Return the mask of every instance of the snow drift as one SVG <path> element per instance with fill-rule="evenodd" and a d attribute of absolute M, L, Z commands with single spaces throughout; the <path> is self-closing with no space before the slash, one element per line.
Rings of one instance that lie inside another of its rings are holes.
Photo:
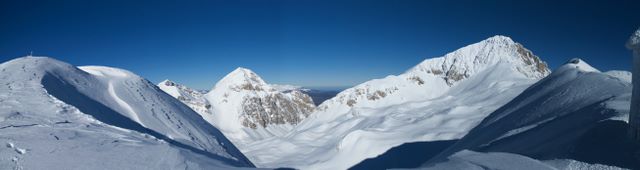
<path fill-rule="evenodd" d="M 207 168 L 241 166 L 252 166 L 251 162 L 247 160 L 221 132 L 203 120 L 199 115 L 146 80 L 128 71 L 108 67 L 92 66 L 78 68 L 50 58 L 42 57 L 23 57 L 0 64 L 0 108 L 0 142 L 5 142 L 8 148 L 14 149 L 18 152 L 0 151 L 3 156 L 12 160 L 1 164 L 3 168 L 48 169 L 92 169 L 98 167 L 108 169 L 135 168 L 154 168 L 163 169 L 186 168 Z"/>

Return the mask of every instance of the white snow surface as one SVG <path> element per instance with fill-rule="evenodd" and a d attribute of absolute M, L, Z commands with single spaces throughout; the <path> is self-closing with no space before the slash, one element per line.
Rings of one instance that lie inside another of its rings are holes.
<path fill-rule="evenodd" d="M 270 84 L 272 87 L 278 91 L 284 92 L 289 91 L 295 90 L 299 90 L 304 91 L 309 89 L 304 89 L 303 87 L 294 85 L 282 84 Z"/>
<path fill-rule="evenodd" d="M 409 142 L 459 139 L 489 114 L 512 99 L 539 79 L 544 77 L 550 72 L 544 63 L 521 45 L 504 36 L 496 36 L 475 44 L 470 45 L 438 58 L 428 59 L 403 74 L 372 80 L 343 91 L 333 98 L 322 103 L 314 113 L 285 135 L 268 138 L 247 144 L 243 151 L 258 167 L 290 167 L 304 169 L 346 169 L 367 158 L 375 157 L 393 147 Z"/>
<path fill-rule="evenodd" d="M 417 169 L 432 170 L 449 170 L 453 169 L 476 170 L 484 170 L 488 169 L 503 170 L 510 170 L 514 169 L 523 170 L 625 170 L 622 168 L 598 164 L 591 164 L 573 160 L 569 160 L 563 159 L 559 160 L 541 161 L 517 154 L 497 152 L 484 153 L 467 150 L 462 150 L 448 157 L 446 162 L 442 162 L 428 167 L 419 168 Z"/>
<path fill-rule="evenodd" d="M 188 87 L 174 82 L 169 80 L 165 80 L 157 84 L 160 89 L 175 98 L 182 102 L 201 115 L 206 114 L 211 106 L 204 98 L 204 94 L 197 90 L 192 89 Z"/>
<path fill-rule="evenodd" d="M 606 74 L 617 78 L 623 81 L 631 83 L 632 79 L 632 73 L 628 71 L 618 70 L 610 70 L 612 71 L 603 72 Z"/>
<path fill-rule="evenodd" d="M 315 107 L 310 97 L 299 90 L 299 87 L 287 85 L 274 85 L 266 83 L 257 73 L 245 68 L 239 67 L 231 72 L 215 84 L 215 85 L 204 97 L 211 107 L 207 112 L 201 115 L 210 123 L 221 130 L 234 144 L 244 151 L 246 144 L 258 140 L 275 136 L 280 136 L 290 131 L 297 122 L 290 122 L 277 118 L 291 116 L 299 118 L 301 120 L 307 117 Z M 251 128 L 242 124 L 247 122 L 254 123 L 255 128 Z M 244 109 L 251 105 L 254 110 L 250 112 Z M 253 117 L 248 114 L 252 114 L 261 116 L 266 115 L 266 117 Z M 264 127 L 260 123 L 268 122 Z M 277 121 L 280 123 L 273 123 Z"/>
<path fill-rule="evenodd" d="M 631 86 L 630 81 L 596 71 L 584 61 L 577 59 L 573 59 L 546 77 L 527 89 L 508 103 L 488 116 L 465 136 L 452 146 L 444 151 L 423 166 L 428 167 L 437 165 L 455 153 L 467 149 L 476 151 L 489 152 L 505 152 L 518 154 L 541 160 L 553 160 L 564 157 L 572 156 L 583 136 L 603 122 L 611 120 L 619 120 L 627 116 L 629 112 L 628 108 L 631 94 Z M 600 155 L 579 155 L 583 157 L 596 157 Z M 598 167 L 598 165 L 585 165 L 585 168 Z M 567 168 L 558 169 L 574 169 L 572 165 Z M 579 163 L 574 166 L 583 166 Z M 604 146 L 590 146 L 594 147 L 606 147 Z"/>
<path fill-rule="evenodd" d="M 146 80 L 130 72 L 120 69 L 98 66 L 76 67 L 47 57 L 22 57 L 0 64 L 0 141 L 14 150 L 0 150 L 0 169 L 214 169 L 252 166 L 251 162 L 247 160 L 221 132 L 203 120 L 199 115 Z"/>

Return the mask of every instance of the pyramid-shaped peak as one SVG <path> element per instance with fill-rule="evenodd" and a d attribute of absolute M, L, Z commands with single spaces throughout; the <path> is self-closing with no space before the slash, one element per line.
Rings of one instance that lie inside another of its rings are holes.
<path fill-rule="evenodd" d="M 509 37 L 502 35 L 496 35 L 491 37 L 490 37 L 484 40 L 483 42 L 494 43 L 512 44 L 513 44 L 517 43 L 514 41 Z"/>
<path fill-rule="evenodd" d="M 488 68 L 492 68 L 498 64 L 509 64 L 516 71 L 522 73 L 525 77 L 538 79 L 544 77 L 550 73 L 546 63 L 522 45 L 514 41 L 508 36 L 497 35 L 476 43 L 468 45 L 440 57 L 426 59 L 422 62 L 408 71 L 409 74 L 419 74 L 420 72 L 429 74 L 444 78 L 450 86 L 461 80 L 472 76 L 475 74 Z"/>
<path fill-rule="evenodd" d="M 249 75 L 254 74 L 256 73 L 251 70 L 247 68 L 241 67 L 237 67 L 237 68 L 233 70 L 233 71 L 228 74 L 230 75 L 234 74 L 241 75 Z"/>
<path fill-rule="evenodd" d="M 216 87 L 221 86 L 245 86 L 249 84 L 252 85 L 263 85 L 267 83 L 257 74 L 251 70 L 246 68 L 240 67 L 238 67 L 223 78 L 216 84 Z"/>
<path fill-rule="evenodd" d="M 573 58 L 568 61 L 562 66 L 558 69 L 560 70 L 568 68 L 574 68 L 578 69 L 582 71 L 589 72 L 601 72 L 583 60 L 579 58 Z"/>
<path fill-rule="evenodd" d="M 162 84 L 166 86 L 176 86 L 176 83 L 168 79 L 166 79 L 164 80 L 158 84 Z"/>

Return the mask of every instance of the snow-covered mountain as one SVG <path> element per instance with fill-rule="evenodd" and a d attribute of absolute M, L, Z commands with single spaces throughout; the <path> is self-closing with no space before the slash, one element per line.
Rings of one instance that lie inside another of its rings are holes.
<path fill-rule="evenodd" d="M 163 92 L 148 81 L 130 72 L 119 69 L 99 66 L 75 67 L 66 63 L 45 57 L 23 57 L 0 64 L 0 142 L 6 145 L 6 149 L 0 150 L 0 154 L 3 158 L 0 165 L 4 169 L 94 169 L 98 167 L 106 169 L 201 169 L 253 166 L 251 162 L 217 129 L 209 124 L 199 115 L 177 100 Z"/>
<path fill-rule="evenodd" d="M 567 159 L 562 159 L 541 161 L 524 156 L 516 154 L 500 152 L 493 152 L 485 153 L 463 150 L 448 157 L 448 161 L 438 163 L 434 165 L 426 167 L 418 168 L 416 169 L 431 170 L 446 170 L 457 169 L 464 170 L 486 170 L 484 169 L 509 170 L 513 169 L 522 170 L 626 170 L 622 168 L 600 164 L 593 164 Z"/>
<path fill-rule="evenodd" d="M 397 104 L 440 97 L 457 84 L 483 71 L 491 69 L 497 65 L 505 65 L 509 71 L 513 71 L 529 79 L 539 79 L 550 73 L 548 66 L 530 51 L 508 37 L 502 36 L 495 36 L 479 42 L 472 44 L 440 57 L 425 60 L 399 76 L 389 76 L 382 79 L 377 79 L 366 82 L 349 89 L 345 90 L 332 99 L 326 101 L 317 108 L 322 111 L 328 113 L 314 116 L 320 119 L 330 119 L 337 115 L 341 115 L 354 107 L 371 107 L 380 108 Z"/>
<path fill-rule="evenodd" d="M 242 151 L 259 167 L 290 167 L 306 169 L 346 169 L 367 158 L 374 157 L 395 146 L 410 142 L 459 139 L 489 114 L 512 99 L 529 86 L 550 73 L 547 65 L 531 52 L 518 43 L 505 36 L 496 36 L 462 48 L 438 58 L 428 59 L 400 75 L 372 80 L 343 91 L 333 98 L 322 103 L 313 114 L 304 120 L 289 133 L 283 136 L 278 136 L 250 143 Z"/>
<path fill-rule="evenodd" d="M 174 82 L 169 80 L 165 80 L 157 84 L 160 89 L 182 102 L 191 108 L 198 113 L 202 115 L 208 112 L 211 106 L 204 98 L 204 94 L 197 90 L 192 89 L 188 87 Z"/>
<path fill-rule="evenodd" d="M 207 113 L 201 114 L 207 121 L 218 128 L 241 149 L 244 144 L 265 138 L 284 134 L 311 114 L 315 107 L 311 98 L 293 86 L 269 85 L 259 76 L 251 70 L 244 68 L 237 68 L 219 81 L 204 97 L 211 107 Z"/>
<path fill-rule="evenodd" d="M 511 101 L 485 118 L 481 123 L 455 144 L 433 159 L 425 167 L 452 161 L 450 157 L 454 153 L 465 149 L 484 152 L 504 152 L 521 155 L 544 161 L 563 159 L 576 160 L 584 162 L 617 166 L 634 169 L 640 168 L 637 155 L 640 150 L 640 144 L 629 142 L 626 136 L 628 126 L 626 122 L 629 111 L 632 84 L 625 78 L 618 78 L 629 73 L 617 72 L 613 74 L 603 74 L 580 59 L 573 59 L 548 76 L 530 87 Z"/>

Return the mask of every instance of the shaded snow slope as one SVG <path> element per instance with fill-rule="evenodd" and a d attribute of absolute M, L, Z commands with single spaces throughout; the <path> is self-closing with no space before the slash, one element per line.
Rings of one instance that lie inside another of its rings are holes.
<path fill-rule="evenodd" d="M 483 121 L 455 144 L 429 162 L 436 163 L 456 152 L 466 149 L 485 152 L 505 152 L 518 154 L 541 160 L 570 159 L 586 162 L 603 164 L 629 168 L 638 168 L 638 158 L 633 156 L 640 147 L 627 141 L 625 137 L 627 126 L 625 122 L 617 121 L 628 114 L 628 109 L 631 92 L 631 85 L 628 81 L 602 73 L 594 69 L 585 62 L 578 59 L 573 59 L 548 76 L 527 89 L 511 101 L 486 117 Z"/>
<path fill-rule="evenodd" d="M 207 121 L 218 128 L 241 149 L 247 143 L 266 138 L 285 134 L 294 126 L 311 114 L 315 107 L 311 98 L 299 90 L 293 89 L 292 86 L 283 86 L 279 85 L 275 86 L 268 84 L 259 76 L 251 70 L 244 68 L 237 68 L 215 84 L 211 91 L 204 95 L 205 99 L 211 106 L 207 113 L 201 114 Z"/>
<path fill-rule="evenodd" d="M 247 166 L 253 166 L 218 130 L 203 120 L 199 115 L 146 80 L 128 71 L 107 67 L 93 66 L 78 68 L 50 58 L 40 57 L 24 57 L 5 62 L 0 65 L 0 113 L 0 140 L 19 148 L 14 161 L 1 163 L 3 167 L 22 167 L 28 169 L 39 169 L 44 167 L 64 169 L 75 168 L 84 169 L 103 168 L 156 167 L 160 169 Z M 70 168 L 66 162 L 79 163 Z M 0 154 L 11 156 L 10 152 L 1 151 Z"/>
<path fill-rule="evenodd" d="M 497 170 L 509 170 L 513 169 L 524 170 L 623 170 L 623 168 L 598 164 L 592 164 L 571 160 L 563 160 L 541 161 L 524 156 L 510 153 L 492 152 L 487 153 L 475 152 L 467 150 L 458 152 L 447 158 L 448 160 L 429 167 L 420 168 L 418 169 L 433 170 L 449 170 L 453 169 L 476 170 L 496 169 Z"/>
<path fill-rule="evenodd" d="M 550 73 L 545 63 L 521 45 L 504 36 L 495 36 L 481 42 L 467 46 L 439 58 L 428 59 L 401 75 L 372 80 L 343 91 L 333 98 L 322 103 L 313 114 L 303 121 L 286 135 L 269 138 L 248 144 L 243 151 L 258 167 L 289 167 L 305 169 L 346 169 L 365 159 L 377 156 L 391 148 L 408 142 L 450 140 L 461 138 L 487 115 L 506 103 L 536 81 Z"/>
<path fill-rule="evenodd" d="M 612 70 L 610 71 L 604 72 L 605 74 L 621 79 L 623 81 L 631 83 L 632 79 L 632 73 L 628 71 L 616 70 Z"/>

